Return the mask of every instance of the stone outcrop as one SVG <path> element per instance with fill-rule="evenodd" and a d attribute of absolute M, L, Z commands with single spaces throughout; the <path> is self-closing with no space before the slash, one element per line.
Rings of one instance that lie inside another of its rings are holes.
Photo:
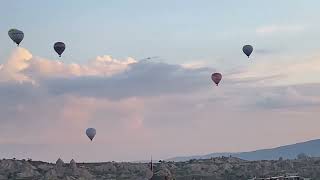
<path fill-rule="evenodd" d="M 301 158 L 294 160 L 287 160 L 281 159 L 277 161 L 245 161 L 240 159 L 229 157 L 222 157 L 220 158 L 214 158 L 206 160 L 194 160 L 186 162 L 163 162 L 154 164 L 154 173 L 150 169 L 149 164 L 139 163 L 117 163 L 113 162 L 101 163 L 76 163 L 73 159 L 69 163 L 65 163 L 59 158 L 55 164 L 42 162 L 11 160 L 5 159 L 0 161 L 0 180 L 15 179 L 55 180 L 103 180 L 107 179 L 112 180 L 185 180 L 201 179 L 204 180 L 215 179 L 219 180 L 228 179 L 246 180 L 253 177 L 266 177 L 270 176 L 283 175 L 287 173 L 297 173 L 301 176 L 316 179 L 320 176 L 320 158 Z"/>

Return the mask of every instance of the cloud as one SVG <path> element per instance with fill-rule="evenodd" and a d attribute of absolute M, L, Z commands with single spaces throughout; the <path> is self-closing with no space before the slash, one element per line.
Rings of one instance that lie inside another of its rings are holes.
<path fill-rule="evenodd" d="M 146 153 L 153 153 L 161 159 L 184 153 L 207 153 L 215 151 L 244 151 L 290 141 L 294 141 L 301 137 L 296 134 L 304 134 L 303 138 L 315 137 L 318 132 L 317 108 L 320 101 L 318 97 L 319 83 L 315 78 L 312 85 L 303 83 L 310 77 L 304 73 L 318 74 L 317 56 L 284 60 L 280 58 L 278 63 L 268 62 L 268 59 L 255 62 L 238 71 L 225 73 L 221 84 L 218 88 L 211 83 L 210 75 L 215 69 L 200 63 L 172 64 L 149 61 L 137 61 L 132 58 L 121 60 L 115 59 L 110 56 L 99 56 L 85 64 L 72 63 L 68 64 L 35 56 L 25 49 L 19 47 L 1 67 L 0 96 L 0 123 L 0 146 L 8 150 L 0 155 L 26 158 L 26 156 L 36 159 L 54 161 L 60 156 L 86 161 L 102 160 L 140 160 L 146 158 Z M 97 127 L 97 137 L 88 149 L 88 140 L 84 132 L 87 127 Z M 272 128 L 276 122 L 277 126 L 272 133 L 281 137 L 276 140 L 267 137 L 265 127 Z M 301 119 L 308 120 L 309 124 L 300 129 L 302 123 Z M 304 76 L 305 81 L 297 81 L 297 76 Z M 296 125 L 290 129 L 286 128 L 288 123 Z M 25 152 L 20 152 L 16 148 L 24 148 Z M 295 83 L 287 84 L 293 77 Z M 189 147 L 191 142 L 195 143 L 193 147 Z"/>
<path fill-rule="evenodd" d="M 53 94 L 68 94 L 66 93 L 77 94 L 83 96 L 90 96 L 112 98 L 112 99 L 123 98 L 138 96 L 153 96 L 170 93 L 179 93 L 183 92 L 185 93 L 195 91 L 204 87 L 204 85 L 210 83 L 209 74 L 206 70 L 200 72 L 196 70 L 188 70 L 176 65 L 145 63 L 136 63 L 138 64 L 131 65 L 129 70 L 121 74 L 112 76 L 111 78 L 92 76 L 87 76 L 71 78 L 54 78 L 46 79 L 43 83 Z"/>
<path fill-rule="evenodd" d="M 270 25 L 266 26 L 259 27 L 256 29 L 256 33 L 259 35 L 269 35 L 277 33 L 296 33 L 301 32 L 305 30 L 305 27 L 300 25 Z"/>
<path fill-rule="evenodd" d="M 257 107 L 269 109 L 281 109 L 285 108 L 286 109 L 305 108 L 319 106 L 320 104 L 320 99 L 318 96 L 314 95 L 309 95 L 305 94 L 305 90 L 300 88 L 297 88 L 293 86 L 288 86 L 290 87 L 277 87 L 270 91 L 261 92 L 260 94 L 260 98 L 255 100 L 254 106 Z M 319 89 L 320 87 L 320 86 L 313 86 L 313 88 Z M 308 87 L 309 86 L 305 85 L 304 88 Z"/>
<path fill-rule="evenodd" d="M 204 68 L 208 66 L 203 62 L 197 61 L 199 62 L 194 62 L 181 64 L 183 65 L 181 66 L 187 69 L 195 69 Z"/>
<path fill-rule="evenodd" d="M 206 84 L 210 82 L 209 76 L 211 72 L 210 69 L 200 66 L 173 65 L 159 62 L 137 61 L 132 58 L 128 58 L 122 61 L 114 59 L 110 56 L 99 56 L 87 64 L 82 65 L 74 63 L 66 64 L 59 61 L 55 61 L 33 56 L 26 49 L 18 48 L 9 59 L 8 63 L 3 65 L 2 69 L 0 69 L 0 73 L 3 73 L 7 80 L 23 82 L 31 82 L 40 86 L 44 89 L 48 90 L 48 92 L 56 95 L 71 94 L 90 97 L 122 98 L 138 96 L 147 96 L 158 95 L 164 93 L 176 93 L 193 91 L 201 88 Z"/>
<path fill-rule="evenodd" d="M 259 59 L 259 61 L 238 71 L 237 73 L 231 74 L 229 78 L 237 82 L 248 82 L 257 81 L 251 84 L 255 86 L 257 85 L 266 86 L 280 86 L 301 84 L 320 83 L 319 78 L 318 80 L 317 76 L 320 72 L 319 55 L 315 54 L 301 57 L 291 56 L 284 57 L 278 56 L 267 56 L 269 57 Z"/>
<path fill-rule="evenodd" d="M 129 69 L 130 64 L 138 63 L 132 58 L 127 58 L 126 60 L 122 61 L 115 59 L 110 56 L 98 56 L 93 60 L 86 65 L 76 64 L 77 63 L 66 64 L 59 61 L 55 61 L 42 58 L 38 57 L 33 57 L 31 53 L 27 49 L 21 48 L 17 48 L 12 54 L 6 63 L 0 66 L 0 70 L 1 76 L 0 81 L 7 81 L 30 82 L 35 83 L 38 79 L 47 78 L 59 78 L 74 77 L 85 76 L 108 77 L 117 74 Z"/>
<path fill-rule="evenodd" d="M 7 92 L 15 92 L 17 97 L 31 97 L 34 99 L 40 99 L 46 96 L 58 97 L 69 96 L 84 98 L 99 98 L 118 101 L 117 100 L 140 97 L 138 98 L 144 98 L 158 96 L 164 96 L 184 94 L 187 95 L 210 90 L 213 86 L 209 76 L 213 72 L 213 68 L 206 67 L 203 63 L 196 62 L 179 65 L 148 61 L 137 61 L 132 58 L 128 58 L 124 60 L 119 60 L 115 59 L 110 56 L 99 56 L 87 64 L 77 64 L 75 63 L 67 64 L 38 57 L 33 57 L 31 53 L 27 50 L 19 47 L 8 60 L 6 63 L 1 66 L 0 72 L 4 81 L 0 85 L 4 94 L 3 101 L 11 101 L 8 97 L 15 98 L 7 94 Z M 288 85 L 312 83 L 320 83 L 315 77 L 320 72 L 318 60 L 319 56 L 311 56 L 307 58 L 283 59 L 278 58 L 278 62 L 265 60 L 260 61 L 241 70 L 231 73 L 224 73 L 222 86 L 236 90 L 250 88 L 259 88 L 263 91 L 270 91 L 270 94 L 263 94 L 264 102 L 273 97 L 283 97 L 284 91 L 277 90 Z M 233 91 L 226 90 L 224 93 L 214 97 L 219 100 L 225 100 L 233 98 Z M 263 104 L 260 98 L 256 105 Z M 281 102 L 272 101 L 276 104 L 281 104 Z"/>
<path fill-rule="evenodd" d="M 59 61 L 54 61 L 41 58 L 35 58 L 30 61 L 28 68 L 25 72 L 34 76 L 36 75 L 42 77 L 57 77 L 55 78 L 64 77 L 72 77 L 89 76 L 108 77 L 122 72 L 129 69 L 130 64 L 138 63 L 132 58 L 128 58 L 122 61 L 118 60 L 106 55 L 107 56 L 99 56 L 97 57 L 86 65 L 76 64 L 77 63 L 66 64 Z"/>
<path fill-rule="evenodd" d="M 6 63 L 0 66 L 0 81 L 10 81 L 12 80 L 20 82 L 28 81 L 33 82 L 30 78 L 22 73 L 21 72 L 27 68 L 29 67 L 29 62 L 32 57 L 32 54 L 28 51 L 25 49 L 21 48 L 17 48 L 17 49 L 11 56 Z"/>

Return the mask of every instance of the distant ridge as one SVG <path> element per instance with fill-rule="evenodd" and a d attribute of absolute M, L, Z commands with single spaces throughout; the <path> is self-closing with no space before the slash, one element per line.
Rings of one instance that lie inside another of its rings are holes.
<path fill-rule="evenodd" d="M 236 157 L 241 159 L 254 161 L 255 160 L 276 160 L 280 158 L 281 157 L 284 159 L 294 159 L 296 158 L 298 154 L 303 153 L 309 156 L 316 157 L 320 157 L 320 139 L 316 139 L 318 140 L 313 140 L 305 142 L 282 146 L 275 148 L 258 150 L 254 151 L 247 152 L 231 153 L 225 152 L 227 153 L 213 153 L 205 155 L 189 156 L 176 157 L 165 160 L 168 161 L 187 161 L 191 159 L 208 159 L 213 157 L 230 156 Z"/>

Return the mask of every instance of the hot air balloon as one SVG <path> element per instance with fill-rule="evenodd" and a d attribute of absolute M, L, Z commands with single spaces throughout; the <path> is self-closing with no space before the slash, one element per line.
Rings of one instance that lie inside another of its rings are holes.
<path fill-rule="evenodd" d="M 62 42 L 56 42 L 54 45 L 54 49 L 57 53 L 59 56 L 60 57 L 62 56 L 60 55 L 64 52 L 65 48 L 65 44 Z"/>
<path fill-rule="evenodd" d="M 213 73 L 211 77 L 212 81 L 218 86 L 222 78 L 222 75 L 219 73 Z"/>
<path fill-rule="evenodd" d="M 86 135 L 88 136 L 91 141 L 92 141 L 96 134 L 96 129 L 94 128 L 88 128 L 86 131 Z"/>
<path fill-rule="evenodd" d="M 21 31 L 17 29 L 10 29 L 8 32 L 9 37 L 17 44 L 18 47 L 19 45 L 23 39 L 24 37 L 24 33 Z"/>
<path fill-rule="evenodd" d="M 243 51 L 248 57 L 248 59 L 253 51 L 253 47 L 250 45 L 246 45 L 243 47 Z"/>

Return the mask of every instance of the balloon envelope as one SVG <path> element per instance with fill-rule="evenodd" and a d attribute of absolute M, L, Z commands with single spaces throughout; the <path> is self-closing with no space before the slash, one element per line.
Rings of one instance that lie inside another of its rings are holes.
<path fill-rule="evenodd" d="M 212 81 L 218 86 L 218 85 L 220 82 L 222 78 L 222 75 L 219 73 L 213 73 L 211 77 Z"/>
<path fill-rule="evenodd" d="M 253 51 L 253 47 L 250 45 L 246 45 L 243 47 L 243 51 L 248 57 L 248 59 Z"/>
<path fill-rule="evenodd" d="M 88 128 L 86 131 L 86 135 L 88 136 L 91 141 L 92 141 L 96 134 L 96 129 L 94 128 Z"/>
<path fill-rule="evenodd" d="M 19 45 L 23 39 L 24 37 L 24 33 L 21 31 L 17 29 L 10 29 L 8 32 L 9 37 L 19 46 Z"/>
<path fill-rule="evenodd" d="M 58 54 L 60 58 L 62 56 L 60 55 L 64 52 L 65 48 L 65 44 L 62 42 L 56 42 L 54 45 L 54 49 Z"/>

